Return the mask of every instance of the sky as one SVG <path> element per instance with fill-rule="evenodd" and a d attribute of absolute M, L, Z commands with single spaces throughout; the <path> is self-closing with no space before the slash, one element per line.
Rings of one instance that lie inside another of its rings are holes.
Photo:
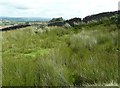
<path fill-rule="evenodd" d="M 114 11 L 118 10 L 118 4 L 119 0 L 0 0 L 0 16 L 17 17 L 38 17 L 49 18 L 53 18 L 62 17 L 66 19 L 77 17 L 83 18 L 84 17 L 88 15 L 96 14 L 98 13 L 110 11 Z"/>

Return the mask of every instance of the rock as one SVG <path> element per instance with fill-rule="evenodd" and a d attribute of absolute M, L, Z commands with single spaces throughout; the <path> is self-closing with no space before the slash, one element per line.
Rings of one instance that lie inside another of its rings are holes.
<path fill-rule="evenodd" d="M 73 18 L 69 20 L 67 20 L 64 22 L 70 24 L 70 26 L 72 26 L 79 25 L 81 21 L 81 18 Z"/>

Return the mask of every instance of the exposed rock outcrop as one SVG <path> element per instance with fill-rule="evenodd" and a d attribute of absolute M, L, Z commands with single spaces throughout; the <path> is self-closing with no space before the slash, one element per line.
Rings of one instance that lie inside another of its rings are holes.
<path fill-rule="evenodd" d="M 70 26 L 80 25 L 78 24 L 82 21 L 81 18 L 73 18 L 69 20 L 67 20 L 64 22 L 70 24 Z"/>
<path fill-rule="evenodd" d="M 64 26 L 64 21 L 62 17 L 58 17 L 60 18 L 54 18 L 48 22 L 48 26 Z"/>
<path fill-rule="evenodd" d="M 65 26 L 69 27 L 73 27 L 77 25 L 80 25 L 82 23 L 97 22 L 98 22 L 104 19 L 105 18 L 109 19 L 109 18 L 113 16 L 117 16 L 119 14 L 120 16 L 120 11 L 114 11 L 112 12 L 105 12 L 97 14 L 86 16 L 87 17 L 83 18 L 83 20 L 80 18 L 74 18 L 67 20 L 64 21 L 62 17 L 58 18 L 54 18 L 48 22 L 48 26 L 64 26 L 67 27 Z"/>
<path fill-rule="evenodd" d="M 52 22 L 48 23 L 48 26 L 64 26 L 64 21 L 61 21 L 57 22 Z"/>
<path fill-rule="evenodd" d="M 14 25 L 1 28 L 0 31 L 4 31 L 13 30 L 20 28 L 27 27 L 28 26 L 32 26 L 29 24 L 16 24 L 18 25 Z"/>
<path fill-rule="evenodd" d="M 120 11 L 115 11 L 113 12 L 105 12 L 93 15 L 87 16 L 84 18 L 83 17 L 83 22 L 87 23 L 91 21 L 100 21 L 102 18 L 107 17 L 108 18 L 114 16 L 118 14 L 120 14 Z"/>

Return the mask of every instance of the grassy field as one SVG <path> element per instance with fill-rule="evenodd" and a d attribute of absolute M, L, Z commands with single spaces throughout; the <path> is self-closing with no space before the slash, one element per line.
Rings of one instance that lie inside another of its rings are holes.
<path fill-rule="evenodd" d="M 51 27 L 46 30 L 47 31 L 40 32 L 36 32 L 34 31 L 35 27 L 30 27 L 24 28 L 20 30 L 16 30 L 5 32 L 3 32 L 2 52 L 3 64 L 3 86 L 74 86 L 79 85 L 77 86 L 86 85 L 105 85 L 110 83 L 114 84 L 113 85 L 117 83 L 118 75 L 118 54 L 119 50 L 118 45 L 118 29 L 116 25 L 114 24 L 107 25 L 101 24 L 97 25 L 93 25 L 95 26 L 88 25 L 76 28 L 72 28 L 56 27 Z"/>

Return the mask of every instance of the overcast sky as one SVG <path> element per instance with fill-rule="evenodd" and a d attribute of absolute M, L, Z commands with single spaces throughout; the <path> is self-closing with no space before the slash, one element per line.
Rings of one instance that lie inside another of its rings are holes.
<path fill-rule="evenodd" d="M 101 12 L 112 11 L 118 10 L 118 4 L 119 0 L 0 0 L 0 16 L 18 17 L 46 17 L 44 18 L 62 17 L 66 19 L 75 17 L 79 17 L 82 18 L 88 15 L 99 13 Z"/>

